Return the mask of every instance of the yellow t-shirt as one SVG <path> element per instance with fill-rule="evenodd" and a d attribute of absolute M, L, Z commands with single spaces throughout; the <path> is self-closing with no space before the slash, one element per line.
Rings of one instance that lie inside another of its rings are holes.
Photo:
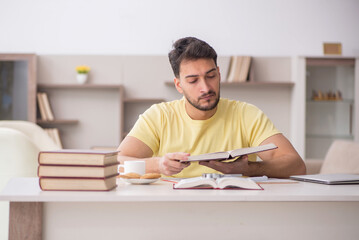
<path fill-rule="evenodd" d="M 130 130 L 129 136 L 135 137 L 143 142 L 153 150 L 153 156 L 162 156 L 167 153 L 176 152 L 186 152 L 195 155 L 220 151 L 227 151 L 244 147 L 257 146 L 267 138 L 279 132 L 268 118 L 263 112 L 253 105 L 243 102 L 220 98 L 216 113 L 210 118 L 206 120 L 194 120 L 189 117 L 185 109 L 185 99 L 183 99 L 153 105 L 144 113 L 139 118 L 131 131 Z M 182 178 L 199 176 L 203 173 L 220 173 L 217 171 L 194 162 L 180 173 L 173 176 Z M 255 161 L 255 154 L 249 157 L 249 161 Z"/>

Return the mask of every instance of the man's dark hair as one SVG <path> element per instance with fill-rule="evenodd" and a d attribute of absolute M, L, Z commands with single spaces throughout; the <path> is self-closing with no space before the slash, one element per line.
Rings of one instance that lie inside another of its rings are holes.
<path fill-rule="evenodd" d="M 171 66 L 174 73 L 175 77 L 179 78 L 180 65 L 183 60 L 194 60 L 206 58 L 207 59 L 213 59 L 217 67 L 217 54 L 213 48 L 207 43 L 203 41 L 193 37 L 185 37 L 187 38 L 182 38 L 173 43 L 173 50 L 170 51 L 168 55 Z"/>

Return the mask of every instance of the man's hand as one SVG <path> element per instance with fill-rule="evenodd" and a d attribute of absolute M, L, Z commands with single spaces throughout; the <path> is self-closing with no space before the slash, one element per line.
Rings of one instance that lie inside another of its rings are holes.
<path fill-rule="evenodd" d="M 247 176 L 249 168 L 248 163 L 248 155 L 244 155 L 232 162 L 222 162 L 217 160 L 205 161 L 200 161 L 199 164 L 216 170 L 223 173 L 224 174 L 238 174 L 240 173 Z"/>
<path fill-rule="evenodd" d="M 180 172 L 185 168 L 189 166 L 190 164 L 189 162 L 185 163 L 182 163 L 178 161 L 181 160 L 187 160 L 189 155 L 191 155 L 188 153 L 178 152 L 176 153 L 168 153 L 161 157 L 159 161 L 159 169 L 160 173 L 168 176 L 176 174 Z"/>

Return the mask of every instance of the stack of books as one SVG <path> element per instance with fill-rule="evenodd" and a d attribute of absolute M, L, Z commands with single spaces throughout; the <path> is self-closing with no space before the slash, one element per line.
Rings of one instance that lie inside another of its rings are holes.
<path fill-rule="evenodd" d="M 39 182 L 41 190 L 76 191 L 107 191 L 116 188 L 116 178 L 118 174 L 118 163 L 117 159 L 118 151 L 81 150 L 67 149 L 55 151 L 43 151 L 39 153 L 38 159 L 39 165 L 38 170 Z"/>

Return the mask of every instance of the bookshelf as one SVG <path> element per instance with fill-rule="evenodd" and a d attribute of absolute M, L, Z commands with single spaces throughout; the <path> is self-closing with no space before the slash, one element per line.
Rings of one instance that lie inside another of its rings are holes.
<path fill-rule="evenodd" d="M 135 103 L 156 103 L 161 102 L 166 100 L 162 98 L 127 98 L 123 101 L 128 104 Z"/>
<path fill-rule="evenodd" d="M 242 87 L 250 89 L 250 88 L 265 87 L 275 88 L 276 87 L 285 87 L 292 88 L 295 84 L 292 78 L 292 59 L 288 57 L 251 57 L 251 62 L 248 73 L 247 80 L 240 82 L 231 82 L 226 79 L 228 72 L 229 65 L 226 69 L 220 68 L 221 72 L 221 87 L 227 88 L 231 88 Z M 174 86 L 173 81 L 166 81 L 165 84 L 167 86 Z"/>
<path fill-rule="evenodd" d="M 355 58 L 337 57 L 305 57 L 306 82 L 305 103 L 306 108 L 305 119 L 305 156 L 309 159 L 324 159 L 327 152 L 333 141 L 338 139 L 353 140 L 358 137 L 355 132 L 358 127 L 355 115 L 356 114 L 355 107 L 358 94 L 355 89 L 357 84 L 355 78 L 355 74 L 356 63 Z"/>
<path fill-rule="evenodd" d="M 49 83 L 47 84 L 37 84 L 38 92 L 42 92 L 47 93 L 55 119 L 51 121 L 38 119 L 36 121 L 40 126 L 45 127 L 58 128 L 63 142 L 64 148 L 90 148 L 94 146 L 103 146 L 101 145 L 115 146 L 119 144 L 122 139 L 123 131 L 123 99 L 124 93 L 122 84 L 68 84 Z M 110 128 L 104 128 L 104 125 L 113 126 Z"/>
<path fill-rule="evenodd" d="M 230 82 L 222 81 L 221 84 L 221 86 L 226 87 L 266 87 L 288 87 L 290 88 L 294 86 L 294 82 L 258 82 L 252 81 L 242 82 Z M 167 81 L 166 80 L 165 85 L 170 86 L 174 86 L 174 83 L 171 81 Z"/>
<path fill-rule="evenodd" d="M 182 97 L 175 88 L 172 80 L 173 74 L 169 65 L 167 56 L 141 56 L 67 55 L 38 55 L 38 90 L 48 93 L 55 115 L 55 122 L 40 122 L 44 125 L 59 127 L 64 134 L 74 134 L 79 142 L 84 141 L 81 145 L 77 145 L 74 140 L 64 136 L 64 145 L 73 147 L 116 146 L 131 128 L 138 117 L 142 113 L 153 104 L 163 101 L 171 101 Z M 253 56 L 249 73 L 249 81 L 243 82 L 226 82 L 230 61 L 230 56 L 219 56 L 217 60 L 220 68 L 222 80 L 221 85 L 221 97 L 248 102 L 257 106 L 265 112 L 274 123 L 291 141 L 301 155 L 305 157 L 305 109 L 306 105 L 305 90 L 305 57 L 274 56 Z M 89 84 L 75 84 L 74 67 L 80 63 L 85 63 L 92 67 Z M 89 118 L 96 118 L 97 125 L 86 123 Z M 84 130 L 98 132 L 89 137 Z M 93 142 L 89 141 L 97 136 L 101 137 Z M 118 85 L 122 85 L 122 93 L 120 93 Z M 80 111 L 84 111 L 84 116 L 78 115 Z M 113 140 L 105 139 L 106 134 Z M 99 118 L 100 114 L 108 117 Z M 101 112 L 96 114 L 96 110 Z M 106 133 L 101 133 L 100 129 Z"/>
<path fill-rule="evenodd" d="M 122 85 L 116 84 L 58 84 L 52 83 L 54 84 L 38 84 L 38 89 L 40 90 L 45 89 L 43 90 L 50 89 L 84 89 L 82 90 L 89 89 L 122 89 Z"/>
<path fill-rule="evenodd" d="M 52 120 L 45 120 L 37 119 L 36 122 L 37 124 L 42 125 L 60 125 L 75 124 L 79 123 L 79 120 L 75 120 L 67 119 L 65 120 L 57 119 L 50 121 Z"/>

